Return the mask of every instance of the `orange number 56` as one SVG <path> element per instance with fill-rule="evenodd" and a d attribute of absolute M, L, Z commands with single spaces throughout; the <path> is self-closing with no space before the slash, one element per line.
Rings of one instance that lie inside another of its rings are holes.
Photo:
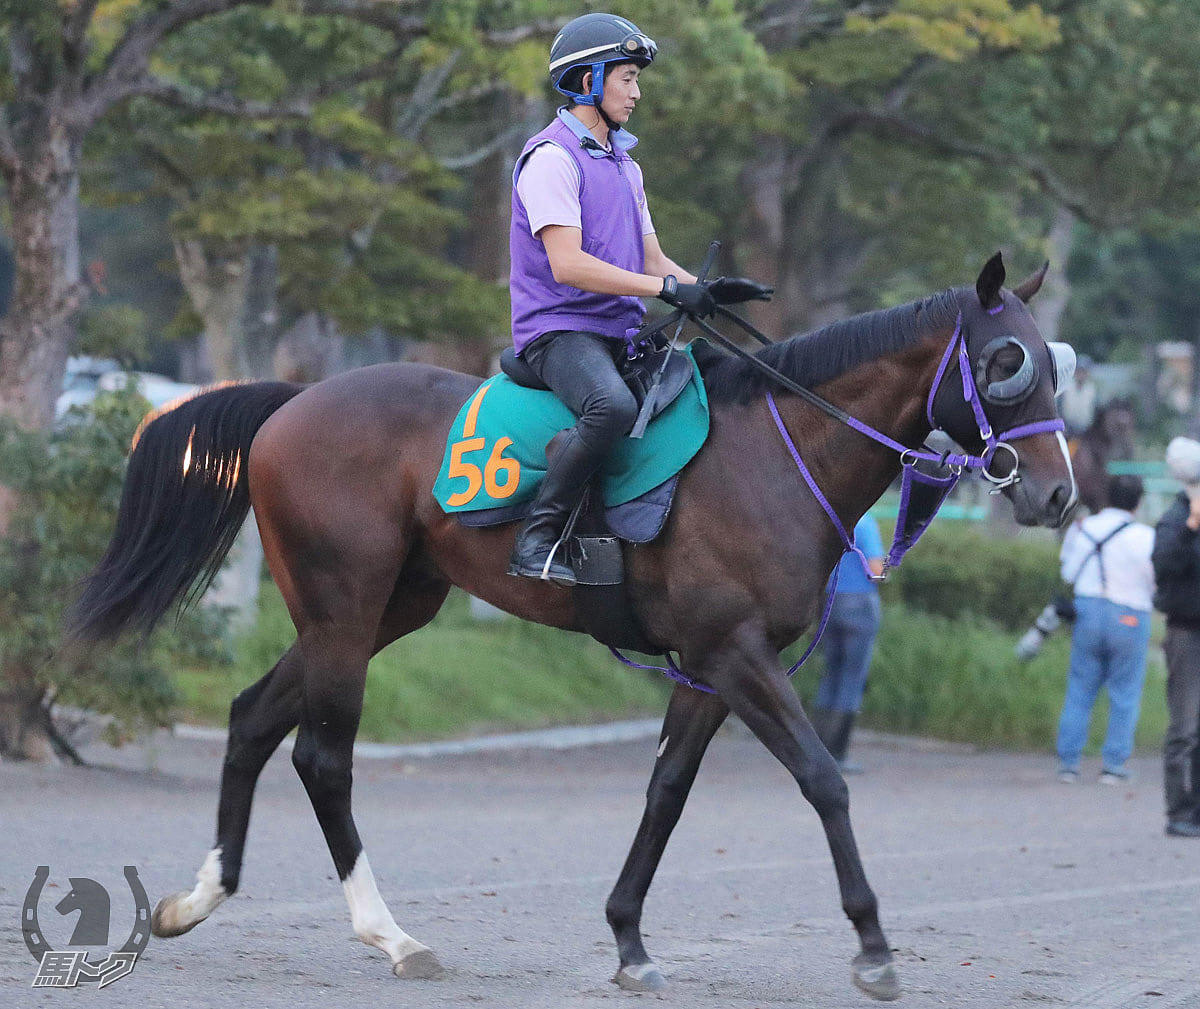
<path fill-rule="evenodd" d="M 486 383 L 476 394 L 469 407 L 463 427 L 463 439 L 451 445 L 447 474 L 450 479 L 463 478 L 467 480 L 466 488 L 448 497 L 447 504 L 453 508 L 469 503 L 484 486 L 492 499 L 504 499 L 516 492 L 520 480 L 520 463 L 515 459 L 503 457 L 503 451 L 513 444 L 512 438 L 504 437 L 497 440 L 482 471 L 477 465 L 463 460 L 465 454 L 483 449 L 486 443 L 484 437 L 474 437 L 480 404 L 492 385 Z"/>

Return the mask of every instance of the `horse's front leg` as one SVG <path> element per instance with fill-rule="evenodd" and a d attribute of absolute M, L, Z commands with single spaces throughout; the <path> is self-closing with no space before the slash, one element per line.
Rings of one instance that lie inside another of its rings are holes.
<path fill-rule="evenodd" d="M 659 991 L 666 987 L 666 981 L 645 950 L 640 928 L 644 899 L 673 828 L 677 822 L 695 778 L 702 757 L 712 737 L 728 714 L 728 707 L 720 698 L 678 685 L 671 698 L 660 736 L 655 767 L 648 787 L 644 815 L 619 878 L 607 902 L 606 915 L 617 942 L 620 966 L 614 980 L 624 989 L 635 991 Z"/>
<path fill-rule="evenodd" d="M 849 819 L 849 792 L 833 758 L 819 740 L 764 633 L 742 626 L 721 646 L 691 660 L 684 654 L 685 668 L 718 690 L 719 696 L 791 773 L 820 818 L 825 831 L 836 870 L 843 908 L 859 935 L 861 950 L 852 964 L 853 981 L 862 991 L 879 1000 L 893 1000 L 901 994 L 899 977 L 879 921 L 877 900 L 867 881 Z"/>

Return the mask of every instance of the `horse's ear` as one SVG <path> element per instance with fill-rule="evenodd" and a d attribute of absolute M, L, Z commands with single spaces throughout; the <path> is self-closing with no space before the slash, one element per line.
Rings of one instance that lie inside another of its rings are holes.
<path fill-rule="evenodd" d="M 984 266 L 976 282 L 976 290 L 981 304 L 985 309 L 994 307 L 1000 303 L 1000 292 L 1005 279 L 1005 272 L 1001 252 L 998 251 Z"/>
<path fill-rule="evenodd" d="M 1043 263 L 1041 267 L 1013 289 L 1014 294 L 1023 302 L 1027 303 L 1040 290 L 1049 266 L 1048 260 Z"/>

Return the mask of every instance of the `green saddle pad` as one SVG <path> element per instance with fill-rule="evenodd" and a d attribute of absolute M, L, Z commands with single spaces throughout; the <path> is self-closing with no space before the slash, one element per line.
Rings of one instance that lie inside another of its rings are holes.
<path fill-rule="evenodd" d="M 442 466 L 432 492 L 446 513 L 484 510 L 517 505 L 533 497 L 546 471 L 545 448 L 556 433 L 575 424 L 577 417 L 552 392 L 524 388 L 501 373 L 483 383 L 463 406 L 450 429 Z M 671 405 L 650 423 L 642 439 L 623 438 L 610 455 L 602 472 L 605 504 L 612 507 L 630 501 L 653 489 L 683 468 L 701 448 L 709 432 L 708 400 L 693 357 L 693 378 Z"/>

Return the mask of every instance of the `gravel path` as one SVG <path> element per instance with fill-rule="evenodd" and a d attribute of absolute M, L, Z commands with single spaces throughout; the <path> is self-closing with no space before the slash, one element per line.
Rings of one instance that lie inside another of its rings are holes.
<path fill-rule="evenodd" d="M 101 766 L 83 769 L 0 764 L 0 1007 L 94 1003 L 117 1007 L 482 1007 L 569 1009 L 638 1000 L 609 983 L 617 962 L 602 910 L 639 818 L 656 741 L 633 732 L 624 741 L 566 749 L 512 748 L 456 753 L 363 755 L 355 772 L 358 820 L 379 885 L 401 926 L 436 950 L 449 972 L 439 983 L 392 979 L 384 956 L 358 943 L 314 817 L 286 755 L 273 757 L 259 786 L 241 891 L 190 935 L 151 943 L 132 975 L 99 992 L 31 989 L 36 966 L 21 940 L 20 907 L 38 864 L 51 866 L 39 916 L 51 946 L 66 948 L 75 919 L 54 912 L 71 875 L 96 878 L 112 893 L 112 948 L 122 942 L 134 914 L 121 866 L 133 863 L 152 899 L 190 885 L 211 840 L 222 745 L 214 739 L 158 737 L 150 747 L 87 751 Z M 1093 771 L 1076 787 L 1057 783 L 1051 757 L 888 746 L 878 741 L 857 748 L 868 773 L 849 780 L 859 843 L 905 983 L 904 1006 L 1200 1009 L 1200 842 L 1163 837 L 1158 761 L 1138 758 L 1132 786 L 1100 787 Z M 751 739 L 729 730 L 716 738 L 646 905 L 647 945 L 672 983 L 665 1001 L 684 1006 L 755 1009 L 792 1003 L 822 1009 L 869 1005 L 848 981 L 855 940 L 839 908 L 830 859 L 816 818 L 784 771 Z"/>

